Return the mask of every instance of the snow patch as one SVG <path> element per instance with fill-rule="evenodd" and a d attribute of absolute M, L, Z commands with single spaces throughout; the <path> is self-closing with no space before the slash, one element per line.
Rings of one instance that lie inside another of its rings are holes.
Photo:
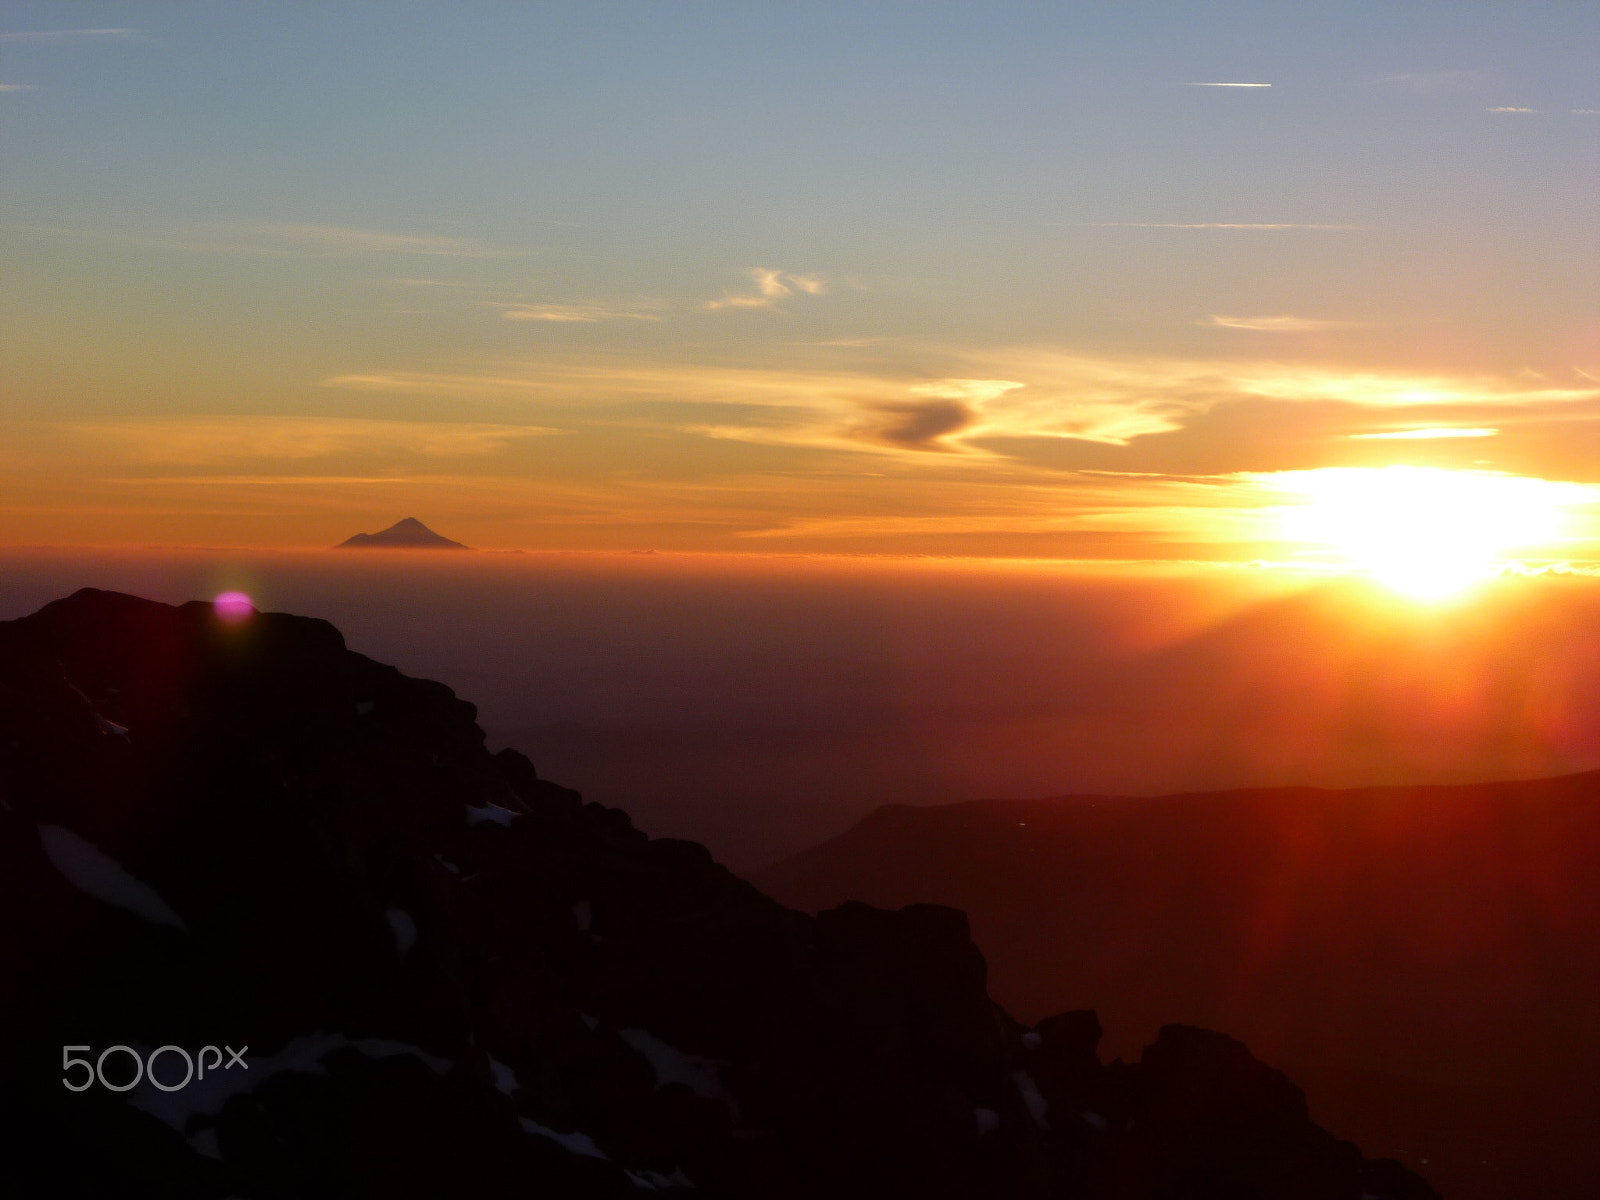
<path fill-rule="evenodd" d="M 995 1131 L 999 1127 L 1000 1121 L 999 1114 L 993 1110 L 981 1107 L 974 1107 L 972 1111 L 979 1135 L 982 1136 Z"/>
<path fill-rule="evenodd" d="M 1018 1070 L 1011 1073 L 1010 1078 L 1033 1122 L 1040 1129 L 1045 1128 L 1049 1104 L 1039 1091 L 1034 1081 L 1025 1071 Z"/>
<path fill-rule="evenodd" d="M 724 1064 L 718 1061 L 693 1055 L 673 1047 L 641 1027 L 617 1030 L 622 1039 L 649 1062 L 656 1076 L 658 1087 L 677 1082 L 703 1098 L 734 1103 L 734 1098 L 722 1081 L 720 1072 Z"/>
<path fill-rule="evenodd" d="M 521 814 L 491 803 L 480 805 L 466 805 L 466 814 L 469 827 L 474 827 L 487 822 L 505 826 L 512 824 Z"/>
<path fill-rule="evenodd" d="M 452 1065 L 449 1061 L 407 1044 L 381 1039 L 352 1039 L 340 1034 L 319 1033 L 292 1039 L 281 1051 L 269 1057 L 246 1057 L 243 1068 L 209 1068 L 203 1077 L 198 1074 L 188 1085 L 172 1093 L 157 1089 L 147 1077 L 128 1097 L 133 1106 L 183 1133 L 194 1118 L 203 1117 L 214 1120 L 229 1099 L 249 1093 L 274 1076 L 287 1071 L 327 1074 L 321 1060 L 337 1049 L 352 1048 L 372 1059 L 411 1054 L 437 1073 L 444 1074 Z"/>
<path fill-rule="evenodd" d="M 608 1158 L 595 1144 L 589 1136 L 580 1132 L 562 1133 L 541 1125 L 523 1116 L 519 1121 L 520 1126 L 527 1132 L 553 1140 L 574 1155 L 604 1159 Z"/>
<path fill-rule="evenodd" d="M 1079 1114 L 1082 1120 L 1097 1132 L 1103 1135 L 1109 1130 L 1109 1123 L 1106 1118 L 1096 1112 L 1084 1112 Z"/>
<path fill-rule="evenodd" d="M 684 1173 L 681 1167 L 676 1167 L 671 1175 L 645 1169 L 625 1171 L 628 1177 L 636 1187 L 648 1190 L 657 1190 L 669 1188 L 685 1188 L 694 1189 L 695 1185 Z"/>
<path fill-rule="evenodd" d="M 579 900 L 572 905 L 572 912 L 579 931 L 585 933 L 589 932 L 592 921 L 592 909 L 589 900 Z"/>
<path fill-rule="evenodd" d="M 406 911 L 397 907 L 392 907 L 386 910 L 385 915 L 399 956 L 403 959 L 416 942 L 417 932 L 415 921 Z"/>
<path fill-rule="evenodd" d="M 1030 1031 L 1022 1034 L 1020 1041 L 1023 1048 L 1030 1051 L 1038 1049 L 1042 1044 L 1043 1038 L 1036 1032 Z"/>
<path fill-rule="evenodd" d="M 368 1057 L 379 1058 L 409 1055 L 417 1058 L 437 1074 L 446 1074 L 453 1065 L 450 1059 L 428 1053 L 412 1045 L 385 1039 L 365 1038 L 349 1040 L 348 1045 Z"/>
<path fill-rule="evenodd" d="M 107 719 L 97 713 L 96 718 L 99 731 L 103 734 L 109 736 L 119 736 L 128 740 L 130 735 L 128 727 L 123 726 Z"/>
<path fill-rule="evenodd" d="M 508 1066 L 491 1057 L 489 1061 L 491 1074 L 495 1087 L 508 1097 L 519 1089 L 520 1083 L 514 1071 Z"/>
<path fill-rule="evenodd" d="M 133 913 L 151 923 L 168 925 L 187 932 L 187 926 L 155 890 L 133 876 L 117 862 L 97 847 L 66 827 L 57 825 L 41 825 L 39 829 L 41 844 L 47 859 L 67 881 L 84 893 L 105 903 Z"/>

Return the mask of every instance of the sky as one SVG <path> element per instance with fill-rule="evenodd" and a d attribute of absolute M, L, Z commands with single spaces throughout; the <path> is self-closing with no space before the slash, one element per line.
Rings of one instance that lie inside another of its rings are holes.
<path fill-rule="evenodd" d="M 1600 544 L 1600 6 L 1453 3 L 1249 4 L 32 4 L 13 0 L 0 20 L 0 545 L 324 546 L 411 515 L 472 547 L 1335 563 L 1413 558 L 1417 542 L 1477 538 L 1466 558 L 1593 565 Z"/>

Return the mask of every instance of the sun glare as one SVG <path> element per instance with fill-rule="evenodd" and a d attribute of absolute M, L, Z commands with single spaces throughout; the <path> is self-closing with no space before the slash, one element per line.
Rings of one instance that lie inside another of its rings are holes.
<path fill-rule="evenodd" d="M 254 602 L 248 594 L 237 591 L 225 591 L 216 596 L 213 603 L 217 618 L 226 623 L 235 624 L 245 621 L 255 613 Z"/>
<path fill-rule="evenodd" d="M 1485 472 L 1394 466 L 1379 468 L 1331 468 L 1282 474 L 1279 485 L 1305 496 L 1304 502 L 1284 510 L 1284 533 L 1292 539 L 1328 545 L 1390 588 L 1418 598 L 1442 598 L 1498 571 L 1509 549 L 1545 545 L 1563 537 L 1567 505 L 1593 501 L 1592 490 L 1581 485 Z"/>

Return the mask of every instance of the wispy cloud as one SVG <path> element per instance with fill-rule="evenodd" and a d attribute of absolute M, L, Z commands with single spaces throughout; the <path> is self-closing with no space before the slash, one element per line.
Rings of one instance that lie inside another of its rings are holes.
<path fill-rule="evenodd" d="M 316 256 L 382 253 L 473 258 L 497 257 L 515 253 L 466 238 L 420 235 L 327 225 L 280 223 L 215 223 L 157 231 L 100 227 L 11 226 L 34 235 L 87 240 L 169 251 L 258 256 Z"/>
<path fill-rule="evenodd" d="M 0 93 L 14 93 L 28 90 L 32 90 L 32 85 L 13 83 L 0 83 Z"/>
<path fill-rule="evenodd" d="M 334 253 L 390 253 L 466 257 L 488 257 L 497 252 L 480 242 L 460 237 L 406 234 L 360 228 L 314 224 L 271 223 L 224 227 L 236 233 Z"/>
<path fill-rule="evenodd" d="M 1576 115 L 1591 116 L 1600 115 L 1600 109 L 1590 108 L 1574 108 L 1570 110 L 1571 114 Z"/>
<path fill-rule="evenodd" d="M 87 39 L 112 40 L 125 40 L 134 38 L 138 31 L 131 28 L 87 28 L 79 29 L 40 31 L 0 32 L 0 42 L 55 44 Z"/>
<path fill-rule="evenodd" d="M 817 275 L 798 275 L 778 270 L 757 267 L 750 270 L 750 275 L 756 286 L 755 293 L 730 293 L 716 300 L 706 302 L 703 307 L 711 311 L 731 309 L 759 309 L 770 308 L 785 298 L 798 292 L 813 295 L 822 294 L 826 289 L 825 281 Z"/>
<path fill-rule="evenodd" d="M 1217 88 L 1247 88 L 1258 89 L 1271 87 L 1271 83 L 1261 82 L 1186 82 L 1182 86 Z"/>
<path fill-rule="evenodd" d="M 663 318 L 657 313 L 645 310 L 643 306 L 627 307 L 610 306 L 596 303 L 576 304 L 496 304 L 501 310 L 502 317 L 509 320 L 560 323 L 594 323 L 616 320 L 659 321 Z"/>
<path fill-rule="evenodd" d="M 1428 376 L 1281 366 L 1262 364 L 1237 369 L 1233 385 L 1240 393 L 1266 399 L 1293 401 L 1329 400 L 1369 407 L 1518 407 L 1586 402 L 1600 399 L 1600 388 L 1531 387 L 1519 380 L 1490 377 Z"/>
<path fill-rule="evenodd" d="M 1388 75 L 1369 81 L 1368 86 L 1387 90 L 1408 92 L 1420 95 L 1435 95 L 1468 90 L 1487 80 L 1488 73 L 1480 69 L 1467 69 L 1397 73 Z"/>
<path fill-rule="evenodd" d="M 1486 107 L 1486 112 L 1504 114 L 1534 114 L 1538 111 L 1529 107 L 1503 106 Z"/>
<path fill-rule="evenodd" d="M 209 467 L 245 462 L 272 463 L 321 459 L 362 459 L 416 456 L 430 459 L 484 456 L 499 452 L 517 441 L 559 432 L 548 427 L 464 422 L 419 422 L 319 417 L 210 416 L 202 417 L 70 422 L 60 426 L 74 440 L 93 444 L 100 453 L 131 464 Z"/>
<path fill-rule="evenodd" d="M 1093 222 L 1091 226 L 1101 228 L 1132 228 L 1200 230 L 1251 230 L 1270 231 L 1293 230 L 1338 231 L 1357 231 L 1369 228 L 1361 225 L 1285 222 L 1200 222 L 1186 223 L 1164 222 Z"/>
<path fill-rule="evenodd" d="M 825 370 L 678 364 L 619 365 L 597 362 L 507 364 L 492 371 L 451 373 L 372 371 L 333 376 L 322 383 L 336 389 L 538 405 L 541 412 L 571 413 L 574 421 L 592 420 L 596 401 L 684 434 L 771 445 L 876 453 L 978 468 L 1015 453 L 1005 443 L 1057 438 L 1123 446 L 1149 436 L 1177 431 L 1202 414 L 1241 401 L 1344 404 L 1367 409 L 1460 409 L 1494 414 L 1600 400 L 1600 387 L 1563 387 L 1524 379 L 1343 371 L 1257 361 L 1247 363 L 1159 358 L 1104 358 L 1045 349 L 1007 348 L 963 352 L 898 345 L 894 363 Z M 950 372 L 908 377 L 903 363 L 920 354 Z"/>
<path fill-rule="evenodd" d="M 758 540 L 854 539 L 1031 533 L 1120 534 L 1203 543 L 1272 540 L 1283 495 L 1273 482 L 1236 475 L 1190 476 L 1084 471 L 1063 475 L 1000 479 L 944 477 L 937 492 L 897 493 L 891 503 L 867 490 L 817 497 L 802 513 L 787 514 L 738 536 Z"/>
<path fill-rule="evenodd" d="M 1499 435 L 1499 429 L 1493 428 L 1428 427 L 1385 432 L 1354 434 L 1348 436 L 1353 440 L 1410 440 L 1467 439 L 1493 437 Z"/>
<path fill-rule="evenodd" d="M 1204 321 L 1198 323 L 1206 326 L 1269 333 L 1310 333 L 1350 327 L 1356 323 L 1347 321 L 1306 318 L 1293 316 L 1241 317 L 1218 315 L 1211 315 Z"/>

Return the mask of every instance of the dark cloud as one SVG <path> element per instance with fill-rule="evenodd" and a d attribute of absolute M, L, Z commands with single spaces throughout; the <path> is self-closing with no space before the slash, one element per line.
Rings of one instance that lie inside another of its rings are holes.
<path fill-rule="evenodd" d="M 880 406 L 878 411 L 888 418 L 888 422 L 869 431 L 874 438 L 909 448 L 936 450 L 947 449 L 938 440 L 973 424 L 976 418 L 976 412 L 960 400 L 936 399 L 932 400 Z"/>

